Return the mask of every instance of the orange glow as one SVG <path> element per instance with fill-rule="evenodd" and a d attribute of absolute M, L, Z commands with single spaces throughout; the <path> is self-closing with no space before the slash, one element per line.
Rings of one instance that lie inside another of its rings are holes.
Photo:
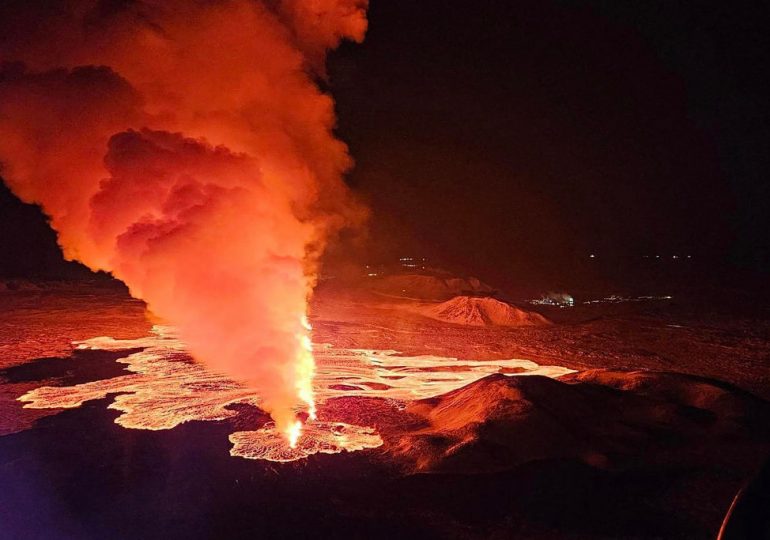
<path fill-rule="evenodd" d="M 234 444 L 229 454 L 248 459 L 258 459 L 284 463 L 303 459 L 311 455 L 320 453 L 331 454 L 364 450 L 381 446 L 383 442 L 380 436 L 371 428 L 351 425 L 339 422 L 317 422 L 306 425 L 306 434 L 298 444 L 287 447 L 283 439 L 276 431 L 274 425 L 269 424 L 256 431 L 237 432 L 230 435 L 229 440 Z"/>
<path fill-rule="evenodd" d="M 125 281 L 132 295 L 145 301 L 154 316 L 176 327 L 193 358 L 255 393 L 282 433 L 295 432 L 298 413 L 305 409 L 312 420 L 317 414 L 313 392 L 314 360 L 305 313 L 327 239 L 342 228 L 359 226 L 367 214 L 348 191 L 342 177 L 353 164 L 345 145 L 334 137 L 334 101 L 317 87 L 314 76 L 323 73 L 325 54 L 345 39 L 362 41 L 366 27 L 366 0 L 229 0 L 225 2 L 191 2 L 187 0 L 147 0 L 124 3 L 114 16 L 103 19 L 93 2 L 78 0 L 41 13 L 40 20 L 20 44 L 6 43 L 0 53 L 0 66 L 17 66 L 0 74 L 0 154 L 4 179 L 19 198 L 42 205 L 66 256 Z"/>
<path fill-rule="evenodd" d="M 305 332 L 300 337 L 302 347 L 300 351 L 300 356 L 297 366 L 297 388 L 299 397 L 307 406 L 308 413 L 310 421 L 317 419 L 317 413 L 313 390 L 313 380 L 316 369 L 311 338 L 309 334 L 313 329 L 309 322 L 306 315 L 302 315 L 300 323 Z"/>
<path fill-rule="evenodd" d="M 303 426 L 296 417 L 286 430 L 271 423 L 255 431 L 232 433 L 229 439 L 236 445 L 230 450 L 233 456 L 276 461 L 293 461 L 318 452 L 331 453 L 379 447 L 383 442 L 373 428 L 336 423 L 323 416 L 323 403 L 334 398 L 357 397 L 394 400 L 400 402 L 433 397 L 462 387 L 492 373 L 504 373 L 511 376 L 541 375 L 557 377 L 574 371 L 560 366 L 541 366 L 532 361 L 516 359 L 483 361 L 458 359 L 427 355 L 408 357 L 393 351 L 342 349 L 325 345 L 314 347 L 318 370 L 314 387 L 321 420 L 309 421 Z M 90 400 L 102 399 L 111 394 L 116 394 L 109 408 L 121 412 L 114 422 L 126 428 L 155 430 L 170 429 L 187 421 L 216 421 L 234 417 L 237 413 L 228 406 L 239 402 L 263 408 L 264 401 L 262 396 L 222 375 L 213 373 L 201 365 L 185 361 L 185 345 L 172 328 L 156 326 L 152 335 L 141 339 L 119 340 L 107 337 L 94 338 L 78 344 L 81 349 L 120 351 L 140 349 L 117 361 L 126 365 L 130 374 L 68 387 L 40 387 L 19 397 L 25 408 L 75 408 Z"/>
<path fill-rule="evenodd" d="M 301 421 L 297 420 L 287 429 L 286 434 L 290 449 L 295 449 L 300 436 L 302 431 L 302 425 Z"/>

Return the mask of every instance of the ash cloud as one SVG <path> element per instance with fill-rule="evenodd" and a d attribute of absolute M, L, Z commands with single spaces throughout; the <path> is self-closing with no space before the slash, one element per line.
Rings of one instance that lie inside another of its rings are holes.
<path fill-rule="evenodd" d="M 57 3 L 7 1 L 0 10 L 0 157 L 3 179 L 22 200 L 39 204 L 49 217 L 66 257 L 115 275 L 158 316 L 178 326 L 195 359 L 256 389 L 281 428 L 294 422 L 296 408 L 308 400 L 307 391 L 313 368 L 302 345 L 308 334 L 302 323 L 320 255 L 329 239 L 343 227 L 358 226 L 365 220 L 366 210 L 352 197 L 341 177 L 353 165 L 345 145 L 334 137 L 334 103 L 313 81 L 324 74 L 324 54 L 343 39 L 362 40 L 366 29 L 366 2 L 351 0 L 222 0 L 218 1 L 156 0 L 111 2 L 83 0 Z"/>

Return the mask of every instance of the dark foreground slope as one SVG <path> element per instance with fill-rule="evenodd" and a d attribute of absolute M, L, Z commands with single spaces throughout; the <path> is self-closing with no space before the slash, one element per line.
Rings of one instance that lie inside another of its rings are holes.
<path fill-rule="evenodd" d="M 417 470 L 486 473 L 509 469 L 526 462 L 548 459 L 574 459 L 596 468 L 618 470 L 640 463 L 657 466 L 693 465 L 699 457 L 717 460 L 738 446 L 753 445 L 761 447 L 770 443 L 770 404 L 738 389 L 718 382 L 678 374 L 631 371 L 592 370 L 565 376 L 560 381 L 540 376 L 513 377 L 492 375 L 455 391 L 430 399 L 413 402 L 405 411 L 425 419 L 423 427 L 401 437 L 399 448 L 402 455 L 414 458 Z"/>
<path fill-rule="evenodd" d="M 412 461 L 415 470 L 424 472 L 411 478 L 410 485 L 429 499 L 428 486 L 460 490 L 452 495 L 443 492 L 434 502 L 459 514 L 479 512 L 491 530 L 503 537 L 663 537 L 714 538 L 735 492 L 770 453 L 770 404 L 727 384 L 691 376 L 641 371 L 591 370 L 556 380 L 543 377 L 508 377 L 497 374 L 437 398 L 413 402 L 406 411 L 424 419 L 424 425 L 400 437 L 394 452 Z M 474 496 L 490 505 L 473 511 L 457 508 Z M 431 503 L 424 499 L 419 505 L 427 508 Z"/>
<path fill-rule="evenodd" d="M 713 538 L 735 492 L 770 450 L 768 403 L 724 384 L 681 375 L 597 370 L 575 374 L 563 382 L 541 377 L 490 376 L 454 392 L 401 406 L 381 400 L 336 399 L 323 412 L 344 420 L 369 422 L 380 430 L 386 444 L 378 450 L 349 454 L 312 456 L 303 462 L 284 465 L 229 457 L 227 435 L 233 430 L 260 426 L 268 418 L 253 407 L 238 407 L 238 416 L 222 422 L 192 422 L 167 431 L 127 430 L 113 423 L 117 412 L 106 408 L 109 400 L 100 400 L 38 420 L 33 428 L 0 437 L 0 538 L 412 538 L 599 538 L 603 537 L 672 538 Z M 20 366 L 0 374 L 19 383 L 41 376 L 60 377 L 61 383 L 113 375 L 94 357 L 83 363 L 71 359 L 49 360 L 38 371 Z M 114 365 L 114 359 L 103 355 L 102 363 Z"/>

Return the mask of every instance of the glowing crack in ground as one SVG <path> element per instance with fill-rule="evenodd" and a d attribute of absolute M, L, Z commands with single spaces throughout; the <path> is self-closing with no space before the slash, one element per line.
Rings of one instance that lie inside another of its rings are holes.
<path fill-rule="evenodd" d="M 185 347 L 171 327 L 155 326 L 149 336 L 137 339 L 118 340 L 108 337 L 99 337 L 76 343 L 79 349 L 114 351 L 135 351 L 116 361 L 125 364 L 130 374 L 66 387 L 43 386 L 18 397 L 26 408 L 74 408 L 89 400 L 102 399 L 111 394 L 117 394 L 108 408 L 122 412 L 114 421 L 125 428 L 156 430 L 170 429 L 184 422 L 223 420 L 239 414 L 227 406 L 239 403 L 259 406 L 259 398 L 250 390 L 191 361 Z M 341 349 L 325 344 L 314 345 L 317 374 L 314 382 L 317 403 L 321 405 L 332 398 L 359 397 L 388 399 L 402 402 L 433 397 L 462 387 L 490 374 L 560 376 L 574 371 L 560 366 L 541 366 L 532 361 L 519 359 L 486 361 L 466 360 L 427 355 L 409 357 L 392 350 Z M 373 428 L 329 421 L 308 422 L 296 448 L 290 449 L 282 436 L 269 424 L 256 431 L 241 431 L 230 434 L 232 456 L 283 462 L 298 460 L 313 454 L 360 450 L 382 446 L 382 440 Z"/>
<path fill-rule="evenodd" d="M 288 462 L 303 459 L 313 454 L 320 453 L 334 454 L 344 451 L 352 452 L 381 446 L 383 441 L 373 428 L 352 425 L 339 422 L 316 421 L 305 423 L 302 436 L 294 449 L 287 445 L 284 434 L 277 430 L 272 422 L 257 431 L 242 431 L 231 434 L 228 439 L 234 444 L 229 454 L 251 459 L 262 459 L 279 462 Z"/>

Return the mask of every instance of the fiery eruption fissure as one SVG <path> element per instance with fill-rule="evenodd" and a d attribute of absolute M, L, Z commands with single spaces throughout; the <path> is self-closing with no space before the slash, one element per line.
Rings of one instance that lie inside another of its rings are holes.
<path fill-rule="evenodd" d="M 317 419 L 317 413 L 313 388 L 313 384 L 316 368 L 313 352 L 312 341 L 310 334 L 312 327 L 309 322 L 306 315 L 302 315 L 300 321 L 303 332 L 297 335 L 300 345 L 299 356 L 296 367 L 297 383 L 296 383 L 298 398 L 307 407 L 308 420 L 313 421 Z M 286 436 L 291 448 L 295 448 L 302 431 L 303 423 L 299 420 L 294 420 L 286 429 Z"/>
<path fill-rule="evenodd" d="M 342 178 L 352 162 L 345 145 L 334 137 L 335 113 L 332 99 L 318 88 L 309 72 L 324 76 L 324 54 L 344 39 L 361 40 L 366 30 L 366 0 L 223 0 L 215 2 L 180 0 L 66 0 L 52 10 L 37 8 L 38 3 L 11 0 L 0 5 L 0 156 L 3 178 L 22 200 L 39 204 L 49 217 L 66 257 L 109 272 L 126 283 L 134 296 L 145 300 L 153 314 L 175 326 L 195 359 L 260 394 L 262 407 L 273 416 L 278 430 L 294 441 L 302 430 L 298 414 L 303 408 L 312 420 L 316 415 L 313 393 L 314 360 L 305 312 L 319 258 L 328 239 L 342 227 L 359 225 L 366 212 L 353 200 Z"/>
<path fill-rule="evenodd" d="M 379 447 L 384 443 L 374 428 L 335 421 L 324 405 L 333 400 L 352 398 L 382 399 L 399 402 L 430 398 L 458 389 L 491 374 L 502 373 L 512 376 L 538 375 L 558 377 L 574 371 L 560 366 L 542 366 L 532 361 L 519 359 L 493 360 L 464 360 L 430 355 L 404 356 L 393 350 L 346 349 L 316 344 L 315 359 L 317 363 L 314 400 L 320 405 L 319 418 L 303 425 L 296 417 L 282 430 L 272 421 L 255 431 L 238 431 L 230 435 L 233 456 L 282 462 L 296 461 L 313 454 L 347 452 Z M 229 406 L 238 402 L 264 408 L 262 396 L 220 374 L 213 373 L 204 366 L 187 361 L 186 346 L 172 328 L 156 326 L 151 336 L 133 340 L 117 340 L 107 337 L 94 338 L 78 344 L 79 349 L 127 351 L 128 356 L 117 361 L 126 364 L 130 374 L 71 386 L 41 387 L 20 396 L 25 408 L 45 409 L 78 407 L 88 400 L 102 399 L 111 394 L 117 395 L 108 407 L 121 412 L 114 422 L 126 428 L 155 430 L 170 429 L 191 420 L 216 421 L 235 417 L 238 413 Z"/>

